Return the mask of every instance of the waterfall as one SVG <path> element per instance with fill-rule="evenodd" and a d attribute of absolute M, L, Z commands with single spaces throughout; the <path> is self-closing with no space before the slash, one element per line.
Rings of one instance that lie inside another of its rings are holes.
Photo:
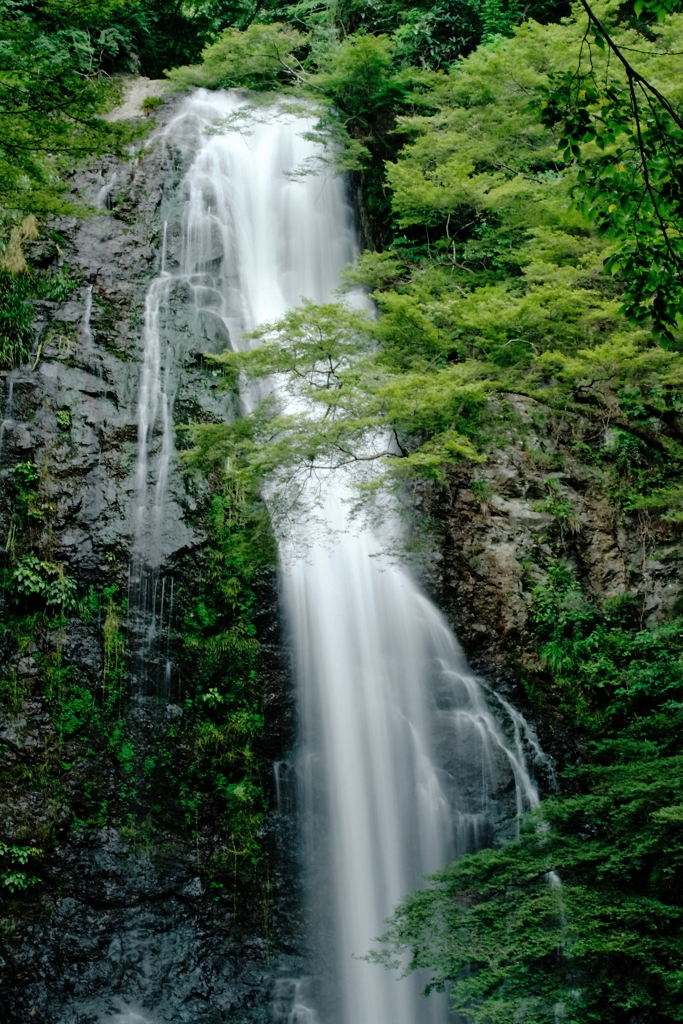
<path fill-rule="evenodd" d="M 128 631 L 133 675 L 139 692 L 146 692 L 150 687 L 150 666 L 152 670 L 152 691 L 168 694 L 165 669 L 161 689 L 156 657 L 159 638 L 164 632 L 163 607 L 165 592 L 165 578 L 160 576 L 160 566 L 163 559 L 164 511 L 170 461 L 173 451 L 173 437 L 171 373 L 177 361 L 167 342 L 164 346 L 160 321 L 162 306 L 168 303 L 171 278 L 164 268 L 163 256 L 160 276 L 153 281 L 145 299 L 144 343 L 143 360 L 137 407 L 137 454 L 134 485 L 133 547 L 129 576 L 128 601 Z M 154 479 L 150 480 L 150 460 L 155 454 Z M 162 346 L 166 349 L 162 361 Z M 160 445 L 157 429 L 160 425 Z"/>
<path fill-rule="evenodd" d="M 112 192 L 117 180 L 117 173 L 113 171 L 108 182 L 104 182 L 98 192 L 97 203 L 100 207 L 110 210 L 112 209 Z"/>
<path fill-rule="evenodd" d="M 79 329 L 79 333 L 84 349 L 91 349 L 93 344 L 93 336 L 91 327 L 91 323 L 93 300 L 93 286 L 89 285 L 86 289 L 83 315 L 80 322 Z"/>
<path fill-rule="evenodd" d="M 491 695 L 492 714 L 482 684 L 472 675 L 445 620 L 408 573 L 383 553 L 383 545 L 370 529 L 352 524 L 345 511 L 350 482 L 330 479 L 320 512 L 325 528 L 312 533 L 305 553 L 283 544 L 281 564 L 283 611 L 290 635 L 300 723 L 297 766 L 311 946 L 320 983 L 281 979 L 273 1005 L 278 1021 L 335 1024 L 435 1024 L 448 1018 L 445 999 L 421 997 L 419 978 L 401 980 L 361 960 L 399 899 L 452 857 L 477 848 L 514 826 L 515 815 L 539 803 L 526 759 L 544 757 L 527 723 L 501 698 Z M 354 222 L 343 180 L 322 173 L 303 177 L 290 174 L 316 156 L 316 145 L 302 137 L 306 122 L 274 113 L 241 133 L 206 135 L 204 129 L 245 102 L 236 94 L 198 91 L 188 98 L 164 132 L 170 140 L 192 140 L 197 152 L 185 177 L 181 256 L 172 270 L 166 269 L 166 229 L 162 270 L 147 294 L 144 356 L 139 396 L 134 563 L 139 580 L 162 560 L 165 497 L 173 439 L 173 393 L 182 346 L 164 341 L 159 316 L 180 285 L 194 311 L 196 331 L 236 348 L 244 332 L 309 298 L 321 302 L 332 299 L 341 266 L 356 255 Z M 275 776 L 280 800 L 280 764 Z"/>
<path fill-rule="evenodd" d="M 15 381 L 13 376 L 8 376 L 8 396 L 4 411 L 3 419 L 0 423 L 0 464 L 4 445 L 5 433 L 14 427 L 14 421 L 13 417 L 14 407 L 14 387 Z"/>
<path fill-rule="evenodd" d="M 331 962 L 331 1019 L 347 1024 L 426 1024 L 447 1019 L 443 1000 L 433 997 L 425 1004 L 417 977 L 401 982 L 354 958 L 365 952 L 402 896 L 454 857 L 477 849 L 514 827 L 514 816 L 538 804 L 538 794 L 526 766 L 526 751 L 533 752 L 535 738 L 517 711 L 510 719 L 511 742 L 489 709 L 481 686 L 469 670 L 457 643 L 440 613 L 403 570 L 384 557 L 380 543 L 367 531 L 354 532 L 344 520 L 343 495 L 334 487 L 325 506 L 325 518 L 338 538 L 334 544 L 318 538 L 306 558 L 295 561 L 284 577 L 285 605 L 291 628 L 300 699 L 308 880 L 314 928 Z"/>

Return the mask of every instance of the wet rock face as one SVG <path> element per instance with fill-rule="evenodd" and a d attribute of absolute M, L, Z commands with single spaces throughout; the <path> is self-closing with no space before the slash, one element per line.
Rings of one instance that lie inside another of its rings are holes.
<path fill-rule="evenodd" d="M 69 723 L 55 720 L 34 681 L 46 678 L 59 687 L 61 666 L 67 666 L 73 692 L 101 692 L 107 672 L 102 637 L 102 609 L 74 616 L 58 633 L 39 624 L 30 638 L 0 632 L 0 683 L 6 698 L 0 714 L 0 839 L 10 844 L 45 846 L 40 883 L 23 893 L 0 892 L 0 993 L 6 1024 L 35 1020 L 45 1024 L 201 1022 L 285 1020 L 279 993 L 296 972 L 297 895 L 290 864 L 270 858 L 269 906 L 247 893 L 241 905 L 209 887 L 201 869 L 220 840 L 206 827 L 194 845 L 173 822 L 162 840 L 147 841 L 139 823 L 127 829 L 121 756 L 102 743 L 86 753 L 72 742 Z M 26 366 L 0 373 L 0 537 L 8 538 L 17 499 L 11 469 L 22 461 L 39 466 L 42 513 L 29 527 L 33 542 L 78 583 L 79 594 L 115 587 L 120 608 L 124 608 L 133 529 L 132 507 L 138 430 L 136 417 L 146 296 L 151 280 L 159 274 L 166 221 L 166 258 L 172 266 L 179 261 L 183 199 L 179 186 L 196 142 L 197 127 L 172 142 L 154 139 L 133 163 L 109 160 L 74 175 L 73 194 L 100 207 L 98 215 L 59 219 L 27 255 L 35 265 L 66 264 L 81 280 L 66 303 L 37 302 L 34 352 Z M 196 327 L 179 293 L 168 303 L 166 337 L 182 336 L 184 346 L 175 401 L 175 421 L 218 421 L 231 413 L 230 406 L 203 365 L 202 352 L 223 349 L 227 341 L 211 321 Z M 265 575 L 260 584 L 259 632 L 269 755 L 277 762 L 291 742 L 291 704 L 280 637 L 275 579 Z M 205 539 L 196 513 L 198 496 L 176 472 L 169 483 L 165 571 L 187 578 Z M 134 743 L 140 766 L 173 725 L 182 734 L 183 710 L 179 683 L 173 682 L 171 704 L 143 696 L 130 701 L 123 728 Z M 264 823 L 264 845 L 271 853 L 292 823 L 273 811 Z M 173 116 L 179 101 L 171 98 L 157 114 L 161 126 Z"/>
<path fill-rule="evenodd" d="M 64 837 L 41 864 L 41 884 L 3 912 L 5 930 L 0 940 L 0 961 L 3 1020 L 13 1023 L 33 1019 L 55 1024 L 160 1024 L 173 1021 L 282 1024 L 288 1017 L 277 1010 L 282 983 L 303 973 L 296 948 L 298 894 L 292 880 L 295 869 L 281 858 L 271 860 L 270 906 L 262 905 L 249 897 L 237 899 L 211 887 L 204 870 L 214 837 L 204 833 L 195 845 L 183 842 L 171 831 L 161 838 L 157 832 L 148 842 L 128 826 L 74 829 L 70 811 L 79 806 L 77 788 L 91 784 L 108 769 L 106 763 L 95 758 L 68 777 L 60 796 L 42 801 L 37 793 L 4 793 L 3 833 L 25 836 L 29 822 L 39 841 L 48 824 Z M 0 726 L 4 758 L 38 766 L 53 742 L 51 721 L 37 701 Z M 160 706 L 149 697 L 134 700 L 128 714 L 127 732 L 141 752 L 151 751 L 171 720 L 183 718 L 179 705 Z M 290 817 L 273 812 L 264 826 L 264 843 L 271 848 L 292 844 L 292 821 Z M 105 794 L 114 806 L 120 781 L 110 767 Z"/>
<path fill-rule="evenodd" d="M 27 937 L 19 947 L 9 939 L 9 969 L 19 977 L 32 977 L 24 992 L 14 994 L 15 1019 L 35 1019 L 83 1024 L 104 1020 L 134 1005 L 149 1021 L 258 1020 L 252 1011 L 265 1001 L 271 982 L 265 967 L 263 941 L 259 936 L 237 935 L 226 907 L 208 902 L 191 852 L 174 850 L 134 854 L 115 830 L 104 828 L 81 845 L 63 850 L 61 871 L 72 881 L 68 891 L 53 902 L 51 915 L 38 914 L 23 927 Z"/>
<path fill-rule="evenodd" d="M 36 340 L 30 364 L 0 374 L 0 385 L 4 390 L 0 471 L 4 475 L 21 458 L 33 458 L 41 467 L 53 507 L 50 525 L 54 536 L 54 557 L 77 567 L 82 582 L 111 576 L 112 563 L 117 562 L 118 582 L 123 585 L 132 533 L 133 468 L 138 439 L 137 409 L 146 296 L 151 280 L 160 273 L 162 245 L 166 223 L 166 260 L 176 266 L 180 258 L 184 196 L 179 187 L 197 141 L 198 128 L 190 126 L 171 140 L 163 135 L 163 122 L 170 120 L 180 100 L 167 101 L 159 128 L 140 157 L 128 164 L 111 159 L 96 168 L 75 174 L 73 192 L 78 198 L 99 207 L 100 215 L 82 219 L 64 218 L 54 223 L 50 244 L 39 240 L 28 254 L 38 266 L 56 261 L 69 267 L 82 281 L 66 303 L 37 302 Z M 174 399 L 181 417 L 217 421 L 231 413 L 230 399 L 220 396 L 201 362 L 204 351 L 222 351 L 228 341 L 210 326 L 196 325 L 177 287 L 165 310 L 164 336 L 173 346 L 177 337 L 183 340 L 182 376 Z M 194 501 L 176 475 L 168 500 L 177 514 L 165 517 L 177 535 L 167 537 L 167 557 L 198 542 L 181 515 Z M 59 415 L 69 413 L 67 428 Z"/>

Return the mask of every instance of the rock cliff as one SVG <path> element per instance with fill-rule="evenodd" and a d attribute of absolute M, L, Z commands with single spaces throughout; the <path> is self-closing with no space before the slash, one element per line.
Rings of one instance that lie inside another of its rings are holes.
<path fill-rule="evenodd" d="M 648 511 L 625 513 L 614 499 L 609 475 L 578 438 L 588 435 L 597 451 L 609 446 L 611 430 L 609 421 L 562 421 L 548 408 L 528 397 L 507 395 L 500 402 L 499 414 L 511 423 L 507 442 L 490 449 L 484 465 L 451 467 L 445 485 L 423 491 L 421 505 L 433 525 L 438 549 L 427 584 L 448 615 L 474 667 L 506 691 L 538 727 L 547 749 L 554 749 L 563 758 L 576 756 L 573 723 L 552 712 L 552 682 L 536 652 L 531 617 L 534 588 L 544 580 L 548 565 L 558 561 L 567 566 L 585 598 L 599 608 L 610 599 L 630 594 L 637 603 L 641 628 L 648 628 L 680 612 L 679 598 L 683 581 L 679 528 Z M 549 697 L 545 709 L 532 705 L 519 681 L 522 675 L 537 681 Z"/>
<path fill-rule="evenodd" d="M 143 1013 L 155 1021 L 280 1020 L 291 1010 L 294 989 L 287 983 L 297 912 L 290 865 L 273 857 L 274 834 L 289 826 L 283 816 L 271 811 L 260 823 L 264 881 L 230 889 L 211 866 L 227 841 L 213 822 L 209 796 L 188 825 L 188 804 L 163 796 L 173 776 L 179 793 L 193 768 L 185 685 L 192 672 L 178 635 L 192 598 L 191 578 L 199 573 L 206 541 L 202 512 L 207 490 L 174 472 L 169 489 L 162 578 L 177 581 L 164 658 L 172 662 L 170 700 L 159 701 L 130 680 L 131 696 L 121 691 L 115 725 L 98 727 L 90 693 L 104 706 L 123 675 L 127 586 L 132 533 L 133 470 L 138 436 L 136 416 L 146 292 L 159 271 L 165 222 L 167 260 L 177 261 L 182 203 L 179 189 L 197 128 L 171 141 L 162 135 L 178 104 L 170 99 L 158 113 L 158 127 L 143 150 L 128 162 L 109 159 L 73 174 L 72 196 L 94 207 L 90 216 L 60 218 L 26 253 L 35 269 L 65 268 L 76 284 L 66 302 L 37 302 L 31 362 L 0 374 L 4 421 L 0 428 L 1 528 L 7 560 L 30 548 L 63 579 L 76 581 L 78 596 L 67 614 L 52 622 L 5 590 L 0 659 L 3 694 L 0 722 L 2 847 L 39 848 L 37 881 L 26 889 L 6 884 L 1 909 L 0 974 L 4 1021 L 36 1020 L 47 1024 L 138 1019 L 125 1013 Z M 262 754 L 266 765 L 283 758 L 292 734 L 273 573 L 264 571 L 256 581 L 259 683 L 265 720 Z M 165 337 L 182 339 L 181 377 L 175 401 L 175 423 L 220 419 L 231 412 L 202 358 L 203 351 L 225 347 L 210 323 L 188 331 L 187 308 L 180 293 L 168 305 Z M 36 476 L 19 494 L 17 465 Z"/>

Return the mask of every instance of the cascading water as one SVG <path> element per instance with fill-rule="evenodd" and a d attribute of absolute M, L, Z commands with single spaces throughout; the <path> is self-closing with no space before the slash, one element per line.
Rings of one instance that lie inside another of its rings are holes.
<path fill-rule="evenodd" d="M 83 348 L 87 350 L 92 348 L 93 342 L 93 336 L 91 326 L 91 322 L 93 298 L 93 287 L 90 285 L 86 287 L 84 306 L 84 310 L 79 327 L 79 333 Z"/>
<path fill-rule="evenodd" d="M 101 175 L 102 184 L 98 192 L 97 201 L 99 206 L 109 209 L 112 209 L 112 192 L 117 180 L 117 176 L 116 172 L 112 172 L 109 181 L 104 181 Z"/>
<path fill-rule="evenodd" d="M 129 645 L 132 649 L 134 674 L 140 689 L 144 690 L 148 681 L 149 666 L 155 655 L 159 637 L 164 631 L 164 603 L 166 580 L 158 572 L 162 560 L 163 515 L 170 460 L 173 448 L 172 395 L 169 386 L 171 373 L 175 362 L 169 346 L 165 346 L 165 367 L 162 361 L 162 332 L 160 322 L 162 306 L 168 302 L 171 279 L 165 268 L 165 253 L 162 249 L 161 275 L 152 282 L 145 301 L 144 352 L 137 410 L 138 451 L 135 469 L 135 497 L 133 531 L 133 548 L 129 578 Z M 150 481 L 150 460 L 155 453 L 155 479 Z M 160 444 L 154 432 L 159 419 L 161 430 Z"/>
<path fill-rule="evenodd" d="M 13 413 L 14 411 L 14 378 L 10 376 L 8 380 L 8 396 L 4 411 L 4 415 L 0 425 L 0 458 L 1 460 L 4 443 L 5 435 L 8 430 L 11 430 L 14 425 Z"/>
<path fill-rule="evenodd" d="M 448 860 L 478 848 L 510 829 L 516 815 L 538 804 L 538 795 L 526 766 L 526 751 L 534 747 L 515 720 L 511 744 L 488 708 L 479 682 L 470 674 L 455 639 L 438 611 L 404 571 L 383 556 L 380 543 L 367 531 L 352 532 L 344 515 L 343 496 L 336 487 L 325 505 L 325 518 L 338 538 L 333 544 L 318 539 L 305 560 L 294 561 L 284 577 L 285 604 L 290 623 L 299 685 L 308 854 L 307 861 L 315 932 L 328 938 L 333 991 L 326 993 L 331 1019 L 348 1024 L 423 1024 L 445 1020 L 445 1003 L 433 997 L 427 1004 L 420 996 L 420 978 L 401 982 L 354 958 L 366 951 L 400 898 Z"/>
<path fill-rule="evenodd" d="M 480 684 L 470 673 L 444 619 L 404 570 L 382 555 L 382 545 L 369 529 L 354 527 L 344 511 L 349 482 L 329 481 L 321 512 L 325 537 L 314 534 L 305 553 L 282 549 L 282 588 L 285 616 L 290 630 L 299 703 L 300 739 L 297 768 L 311 934 L 323 976 L 315 1001 L 304 995 L 301 981 L 279 982 L 272 1013 L 283 1023 L 321 1020 L 326 1024 L 434 1024 L 448 1016 L 444 1001 L 421 998 L 417 979 L 402 981 L 356 958 L 366 953 L 399 899 L 450 858 L 483 845 L 539 800 L 525 758 L 542 755 L 526 722 L 500 698 L 497 702 L 502 726 L 490 711 Z M 131 574 L 133 588 L 158 587 L 163 548 L 165 494 L 173 445 L 173 396 L 181 350 L 164 341 L 160 316 L 181 284 L 194 311 L 196 328 L 237 348 L 244 332 L 298 304 L 302 298 L 329 302 L 338 283 L 339 268 L 355 256 L 354 223 L 342 180 L 322 175 L 294 176 L 289 173 L 316 157 L 318 147 L 301 137 L 306 123 L 274 114 L 265 124 L 263 112 L 248 133 L 204 134 L 204 129 L 245 102 L 237 95 L 199 91 L 187 100 L 165 132 L 172 138 L 194 138 L 198 151 L 186 175 L 182 257 L 172 273 L 164 265 L 147 296 L 144 357 L 138 411 L 139 454 L 136 469 L 135 549 Z M 136 607 L 148 609 L 147 630 L 153 629 L 158 601 L 139 591 Z"/>

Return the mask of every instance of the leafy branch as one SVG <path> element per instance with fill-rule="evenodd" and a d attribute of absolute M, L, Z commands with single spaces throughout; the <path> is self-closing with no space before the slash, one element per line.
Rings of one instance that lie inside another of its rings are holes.
<path fill-rule="evenodd" d="M 566 162 L 576 160 L 580 168 L 574 193 L 585 216 L 618 242 L 605 261 L 606 269 L 624 281 L 623 311 L 634 323 L 651 320 L 664 345 L 672 343 L 679 328 L 683 298 L 683 119 L 668 98 L 635 68 L 586 0 L 579 0 L 589 19 L 585 38 L 617 59 L 626 82 L 613 78 L 599 80 L 590 55 L 588 70 L 582 70 L 582 55 L 578 70 L 558 73 L 550 79 L 542 109 L 543 122 L 560 130 L 558 145 Z M 652 0 L 639 6 L 659 15 L 667 12 L 669 6 Z"/>

